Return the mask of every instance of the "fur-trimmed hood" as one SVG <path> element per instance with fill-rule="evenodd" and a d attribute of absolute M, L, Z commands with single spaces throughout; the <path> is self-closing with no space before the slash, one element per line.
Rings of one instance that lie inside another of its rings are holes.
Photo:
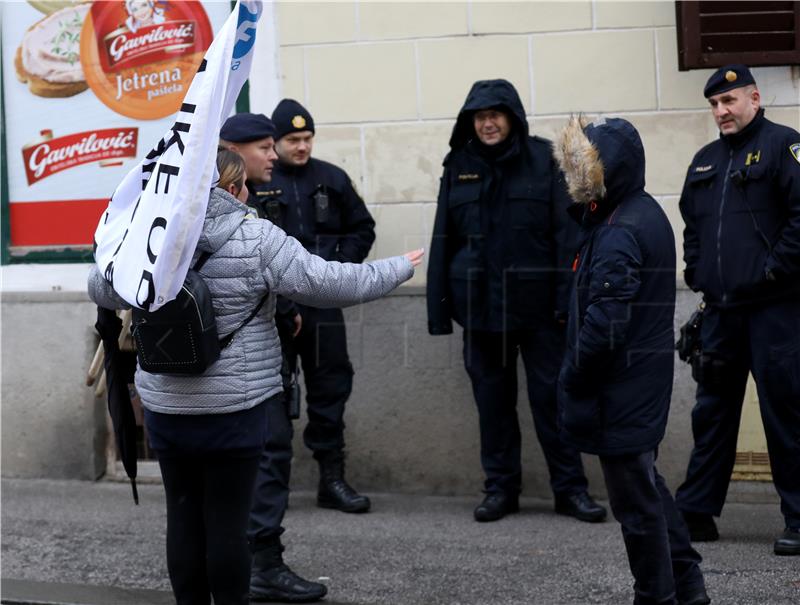
<path fill-rule="evenodd" d="M 580 117 L 572 117 L 557 139 L 554 146 L 554 156 L 565 176 L 570 194 L 575 202 L 582 204 L 595 203 L 613 208 L 631 193 L 643 190 L 645 185 L 645 160 L 644 149 L 639 135 L 632 123 L 620 118 L 601 118 L 589 124 Z"/>

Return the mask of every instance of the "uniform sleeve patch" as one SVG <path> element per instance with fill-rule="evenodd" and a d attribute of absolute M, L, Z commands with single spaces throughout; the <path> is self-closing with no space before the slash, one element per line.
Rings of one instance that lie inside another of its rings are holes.
<path fill-rule="evenodd" d="M 799 164 L 800 162 L 800 142 L 789 145 L 789 150 L 792 155 Z"/>

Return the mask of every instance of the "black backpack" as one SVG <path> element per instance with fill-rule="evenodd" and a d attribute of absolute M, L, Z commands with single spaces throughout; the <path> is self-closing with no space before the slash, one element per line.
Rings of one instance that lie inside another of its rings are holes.
<path fill-rule="evenodd" d="M 198 272 L 211 255 L 203 252 L 193 268 L 189 270 L 183 285 L 176 298 L 153 312 L 133 308 L 131 329 L 136 345 L 138 362 L 141 369 L 152 374 L 175 374 L 194 375 L 201 374 L 218 359 L 222 351 L 231 341 L 237 332 L 251 321 L 262 307 L 267 297 L 262 298 L 254 310 L 241 325 L 222 339 L 218 336 L 211 295 L 207 285 Z"/>

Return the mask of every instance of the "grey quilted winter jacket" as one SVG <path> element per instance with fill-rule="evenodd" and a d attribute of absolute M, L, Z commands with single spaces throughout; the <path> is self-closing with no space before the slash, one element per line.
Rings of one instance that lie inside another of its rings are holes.
<path fill-rule="evenodd" d="M 255 218 L 246 207 L 226 192 L 217 188 L 211 193 L 203 231 L 197 249 L 213 253 L 200 271 L 211 291 L 218 332 L 222 337 L 240 326 L 264 295 L 270 293 L 267 301 L 254 319 L 239 331 L 217 361 L 200 376 L 155 375 L 137 369 L 135 383 L 144 406 L 154 412 L 173 414 L 207 414 L 228 413 L 251 408 L 283 389 L 280 375 L 281 353 L 274 317 L 276 295 L 281 295 L 310 306 L 335 307 L 352 305 L 381 297 L 412 276 L 414 270 L 409 260 L 402 256 L 360 264 L 328 262 L 307 252 L 299 242 L 268 221 Z M 91 299 L 100 306 L 111 308 L 126 308 L 127 304 L 119 298 L 94 265 L 89 276 L 88 288 Z"/>

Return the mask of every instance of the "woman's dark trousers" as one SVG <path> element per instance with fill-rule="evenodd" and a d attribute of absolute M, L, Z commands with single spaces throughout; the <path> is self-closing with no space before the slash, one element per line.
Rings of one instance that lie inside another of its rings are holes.
<path fill-rule="evenodd" d="M 213 594 L 215 605 L 248 605 L 251 558 L 246 533 L 259 458 L 258 454 L 239 457 L 221 452 L 202 456 L 159 456 L 159 462 L 166 492 L 167 508 L 167 566 L 177 605 L 209 605 Z"/>

